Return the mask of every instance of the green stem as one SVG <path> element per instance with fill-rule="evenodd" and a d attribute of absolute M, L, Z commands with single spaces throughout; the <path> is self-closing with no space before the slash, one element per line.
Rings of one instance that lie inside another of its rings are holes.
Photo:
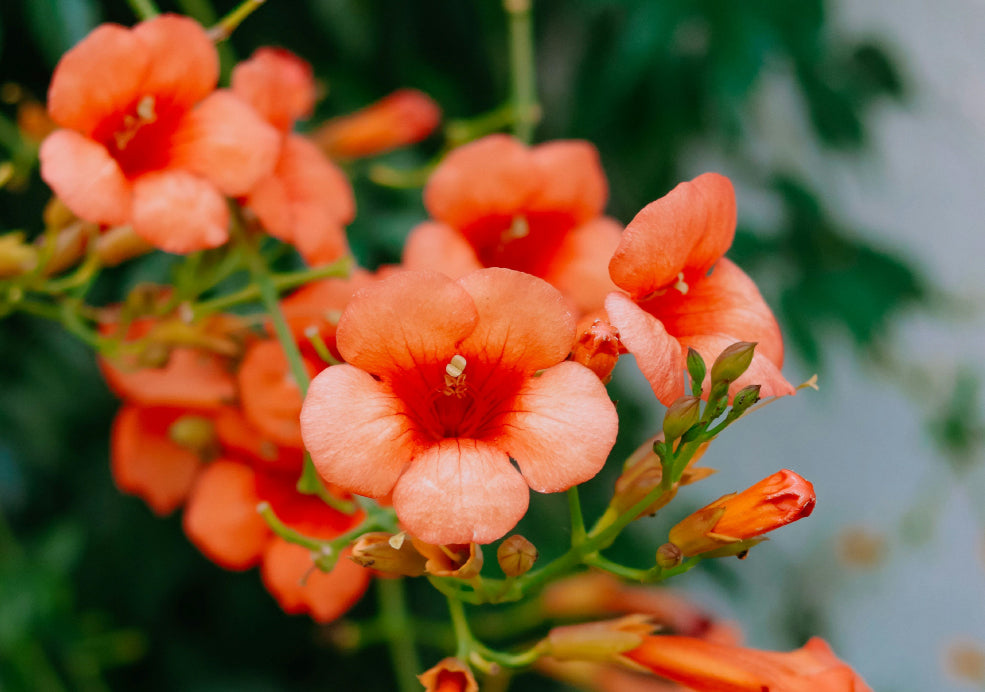
<path fill-rule="evenodd" d="M 536 90 L 531 0 L 503 0 L 504 7 L 509 17 L 509 42 L 513 105 L 516 113 L 513 126 L 515 137 L 528 144 L 532 142 L 534 127 L 539 117 Z"/>
<path fill-rule="evenodd" d="M 421 669 L 414 638 L 414 627 L 409 614 L 406 601 L 404 579 L 376 579 L 380 616 L 393 663 L 399 692 L 418 692 L 421 688 L 415 674 Z"/>
<path fill-rule="evenodd" d="M 235 29 L 251 14 L 263 4 L 266 0 L 246 0 L 221 19 L 208 31 L 213 41 L 220 42 L 228 39 Z"/>
<path fill-rule="evenodd" d="M 154 17 L 160 14 L 160 10 L 156 6 L 153 0 L 128 0 L 128 3 L 139 19 L 146 20 Z"/>
<path fill-rule="evenodd" d="M 289 542 L 303 547 L 317 553 L 327 555 L 331 549 L 330 542 L 311 538 L 289 527 L 282 522 L 267 502 L 261 502 L 257 507 L 257 511 L 263 518 L 271 530 L 280 537 Z"/>
<path fill-rule="evenodd" d="M 586 536 L 586 532 L 578 488 L 577 486 L 572 486 L 567 492 L 568 501 L 571 520 L 571 543 L 572 547 L 577 546 L 584 542 Z"/>

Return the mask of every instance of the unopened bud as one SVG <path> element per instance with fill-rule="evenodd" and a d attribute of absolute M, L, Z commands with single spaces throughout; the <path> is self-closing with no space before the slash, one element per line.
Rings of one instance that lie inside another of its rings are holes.
<path fill-rule="evenodd" d="M 737 342 L 724 349 L 715 361 L 711 369 L 711 380 L 713 385 L 719 382 L 733 382 L 747 370 L 753 358 L 755 348 L 757 344 L 753 342 Z"/>
<path fill-rule="evenodd" d="M 660 546 L 656 553 L 656 564 L 663 569 L 668 569 L 680 565 L 683 559 L 683 555 L 680 549 L 674 544 L 669 542 Z"/>
<path fill-rule="evenodd" d="M 116 266 L 130 259 L 147 254 L 155 249 L 150 243 L 140 236 L 129 226 L 116 226 L 99 235 L 95 242 L 95 252 L 104 266 Z"/>
<path fill-rule="evenodd" d="M 642 645 L 644 637 L 652 633 L 656 629 L 647 615 L 634 614 L 613 620 L 555 627 L 548 633 L 546 650 L 547 654 L 558 660 L 575 660 L 609 662 L 621 661 L 620 654 Z"/>
<path fill-rule="evenodd" d="M 663 423 L 664 438 L 669 442 L 678 439 L 700 420 L 700 399 L 695 396 L 682 396 L 673 402 L 666 412 Z"/>
<path fill-rule="evenodd" d="M 571 360 L 587 367 L 595 373 L 603 383 L 607 383 L 618 360 L 621 348 L 618 330 L 606 320 L 589 316 L 580 322 L 577 329 L 578 337 L 571 354 Z"/>
<path fill-rule="evenodd" d="M 732 408 L 735 415 L 739 415 L 745 411 L 750 407 L 759 401 L 760 396 L 761 385 L 756 384 L 744 387 L 735 394 L 732 403 Z"/>
<path fill-rule="evenodd" d="M 34 246 L 26 243 L 24 233 L 16 232 L 0 236 L 0 278 L 6 278 L 20 275 L 32 269 L 37 263 L 37 251 Z"/>
<path fill-rule="evenodd" d="M 218 439 L 213 421 L 202 416 L 186 415 L 174 421 L 168 429 L 168 436 L 176 444 L 196 454 L 204 459 L 211 459 L 218 455 L 219 449 Z"/>
<path fill-rule="evenodd" d="M 500 567 L 507 577 L 518 577 L 530 570 L 538 557 L 538 551 L 531 542 L 519 534 L 515 534 L 503 541 L 497 550 L 497 559 Z"/>
<path fill-rule="evenodd" d="M 692 389 L 695 396 L 700 396 L 701 389 L 707 372 L 706 364 L 700 353 L 689 346 L 686 358 L 686 365 L 692 384 Z"/>
<path fill-rule="evenodd" d="M 418 576 L 425 573 L 426 558 L 418 552 L 411 541 L 393 540 L 402 534 L 396 535 L 384 532 L 372 532 L 363 535 L 353 544 L 350 559 L 363 567 L 371 568 L 389 574 L 408 576 Z"/>

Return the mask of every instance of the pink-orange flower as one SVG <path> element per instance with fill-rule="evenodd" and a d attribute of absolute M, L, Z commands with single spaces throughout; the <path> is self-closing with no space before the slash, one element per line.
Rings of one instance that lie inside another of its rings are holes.
<path fill-rule="evenodd" d="M 709 364 L 730 344 L 740 341 L 757 342 L 756 352 L 748 371 L 732 385 L 733 392 L 748 384 L 762 384 L 761 396 L 792 394 L 795 389 L 782 377 L 783 343 L 777 322 L 751 279 L 723 255 L 732 242 L 736 221 L 736 207 L 733 187 L 726 177 L 711 172 L 681 184 L 664 197 L 646 206 L 628 225 L 608 267 L 613 281 L 630 295 L 615 292 L 606 298 L 605 307 L 626 349 L 633 354 L 657 397 L 667 406 L 685 393 L 684 364 L 688 346 L 695 348 Z"/>
<path fill-rule="evenodd" d="M 541 492 L 559 492 L 596 475 L 615 441 L 617 422 L 615 410 L 598 378 L 582 365 L 564 361 L 574 341 L 574 322 L 560 294 L 546 283 L 528 275 L 504 269 L 482 269 L 455 282 L 440 274 L 404 271 L 365 288 L 352 299 L 342 316 L 337 333 L 338 350 L 348 363 L 325 369 L 312 383 L 301 413 L 302 437 L 320 474 L 329 482 L 351 492 L 373 497 L 392 495 L 397 516 L 411 534 L 431 544 L 490 542 L 504 535 L 525 513 L 529 499 L 528 487 Z M 515 458 L 519 472 L 509 462 Z"/>
<path fill-rule="evenodd" d="M 282 133 L 283 142 L 275 169 L 252 189 L 246 197 L 246 203 L 270 234 L 294 245 L 308 263 L 314 265 L 332 262 L 348 252 L 344 228 L 355 216 L 355 201 L 347 178 L 309 139 L 291 133 L 294 122 L 311 114 L 315 99 L 315 86 L 309 65 L 288 51 L 261 47 L 249 60 L 237 65 L 232 76 L 232 91 L 249 103 L 270 123 Z"/>
<path fill-rule="evenodd" d="M 507 135 L 492 135 L 454 150 L 433 173 L 424 191 L 425 206 L 435 221 L 422 223 L 411 232 L 404 251 L 404 262 L 407 268 L 437 270 L 456 279 L 479 267 L 506 267 L 539 276 L 558 288 L 578 311 L 585 312 L 601 308 L 606 293 L 614 289 L 603 262 L 617 247 L 621 228 L 614 220 L 601 216 L 609 190 L 594 146 L 584 141 L 556 141 L 529 148 Z"/>
<path fill-rule="evenodd" d="M 354 159 L 379 154 L 424 140 L 437 127 L 441 119 L 441 110 L 433 100 L 422 92 L 412 89 L 401 89 L 356 112 L 334 118 L 314 132 L 312 136 L 316 143 L 333 159 Z"/>
<path fill-rule="evenodd" d="M 150 243 L 168 252 L 183 253 L 218 246 L 228 239 L 228 211 L 224 197 L 243 195 L 273 168 L 279 148 L 278 133 L 229 91 L 215 91 L 219 69 L 216 49 L 202 27 L 189 18 L 163 14 L 129 29 L 111 23 L 99 26 L 63 57 L 55 70 L 47 98 L 51 117 L 61 128 L 45 139 L 40 151 L 41 175 L 68 207 L 82 219 L 109 226 L 129 224 Z"/>
<path fill-rule="evenodd" d="M 699 639 L 677 636 L 648 636 L 643 645 L 623 655 L 633 661 L 666 678 L 685 685 L 698 692 L 873 692 L 863 679 L 846 664 L 838 659 L 822 639 L 815 637 L 800 649 L 785 653 L 762 651 L 713 643 Z"/>

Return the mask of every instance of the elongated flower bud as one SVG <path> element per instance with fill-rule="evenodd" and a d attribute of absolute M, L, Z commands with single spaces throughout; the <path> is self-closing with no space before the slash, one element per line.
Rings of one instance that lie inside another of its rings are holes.
<path fill-rule="evenodd" d="M 620 661 L 620 655 L 643 644 L 645 637 L 654 631 L 655 626 L 647 615 L 633 614 L 611 620 L 556 627 L 549 632 L 547 639 L 547 654 L 559 660 L 572 660 L 614 662 Z"/>
<path fill-rule="evenodd" d="M 751 364 L 755 348 L 757 344 L 749 342 L 737 342 L 724 349 L 715 361 L 711 369 L 711 381 L 713 386 L 719 382 L 733 382 L 747 370 Z"/>
<path fill-rule="evenodd" d="M 723 497 L 690 515 L 670 530 L 669 539 L 687 557 L 723 550 L 718 555 L 729 554 L 729 550 L 744 550 L 742 543 L 809 515 L 815 506 L 815 494 L 812 484 L 791 470 L 781 470 L 740 493 L 734 493 Z"/>
<path fill-rule="evenodd" d="M 350 558 L 360 566 L 375 569 L 389 574 L 409 576 L 418 576 L 425 573 L 426 558 L 418 552 L 410 540 L 394 540 L 397 536 L 383 532 L 371 532 L 360 537 L 353 546 Z"/>

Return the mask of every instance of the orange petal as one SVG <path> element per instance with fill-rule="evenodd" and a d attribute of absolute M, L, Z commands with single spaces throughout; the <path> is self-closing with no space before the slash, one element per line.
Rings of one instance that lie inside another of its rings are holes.
<path fill-rule="evenodd" d="M 128 108 L 140 95 L 141 86 L 149 64 L 149 55 L 145 46 L 129 29 L 113 24 L 103 24 L 95 29 L 62 57 L 54 71 L 48 94 L 48 109 L 54 121 L 63 126 L 90 136 L 105 118 Z"/>
<path fill-rule="evenodd" d="M 365 108 L 351 114 L 331 119 L 313 134 L 315 141 L 331 158 L 344 159 L 370 156 L 415 143 L 427 137 L 440 124 L 441 110 L 432 99 L 422 92 L 411 89 L 400 89 Z"/>
<path fill-rule="evenodd" d="M 572 303 L 580 313 L 587 313 L 602 308 L 606 295 L 617 289 L 608 273 L 608 261 L 619 244 L 622 228 L 619 223 L 609 217 L 601 217 L 586 222 L 566 235 L 551 264 L 543 278 L 559 289 Z"/>
<path fill-rule="evenodd" d="M 256 477 L 257 494 L 261 501 L 268 502 L 276 515 L 282 523 L 306 536 L 323 539 L 335 538 L 358 523 L 363 519 L 363 513 L 345 514 L 328 505 L 319 496 L 301 494 L 297 489 L 298 475 L 285 473 L 278 470 L 270 469 L 257 472 Z"/>
<path fill-rule="evenodd" d="M 323 572 L 314 567 L 310 551 L 275 536 L 264 551 L 261 572 L 264 584 L 285 612 L 292 614 L 308 613 L 316 622 L 325 623 L 336 619 L 349 610 L 362 596 L 368 586 L 371 575 L 370 571 L 355 564 L 344 553 L 330 572 Z"/>
<path fill-rule="evenodd" d="M 348 279 L 332 278 L 307 284 L 282 300 L 281 307 L 292 334 L 303 350 L 307 342 L 306 333 L 309 328 L 316 329 L 330 350 L 334 350 L 336 327 L 343 311 L 356 291 L 374 281 L 373 276 L 365 270 L 355 269 Z"/>
<path fill-rule="evenodd" d="M 475 303 L 465 289 L 441 274 L 408 271 L 398 273 L 364 288 L 353 297 L 342 316 L 337 331 L 338 349 L 347 362 L 378 376 L 398 376 L 408 371 L 413 372 L 422 362 L 447 363 L 456 353 L 457 344 L 474 329 L 477 318 Z"/>
<path fill-rule="evenodd" d="M 636 359 L 637 364 L 660 402 L 667 406 L 685 393 L 684 369 L 685 357 L 679 342 L 667 332 L 659 320 L 646 312 L 624 294 L 612 293 L 606 298 L 605 305 L 611 324 L 618 329 L 621 342 Z"/>
<path fill-rule="evenodd" d="M 296 246 L 309 265 L 330 263 L 348 252 L 347 240 L 342 226 L 352 220 L 355 214 L 355 204 L 351 188 L 345 175 L 320 152 L 309 140 L 296 136 L 290 136 L 285 140 L 274 172 L 259 183 L 247 198 L 247 206 L 256 213 L 264 227 L 270 234 Z"/>
<path fill-rule="evenodd" d="M 193 172 L 212 182 L 224 194 L 232 196 L 245 195 L 265 176 L 272 172 L 280 151 L 281 135 L 243 101 L 227 90 L 219 90 L 210 95 L 184 118 L 174 136 L 172 155 L 173 165 Z"/>
<path fill-rule="evenodd" d="M 690 182 L 681 183 L 665 196 L 647 205 L 627 226 L 620 243 L 609 264 L 610 275 L 615 283 L 636 298 L 646 296 L 674 282 L 679 273 L 683 272 L 689 281 L 704 274 L 728 249 L 734 236 L 736 220 L 736 208 L 734 192 L 730 180 L 718 174 L 706 173 Z"/>
<path fill-rule="evenodd" d="M 115 483 L 121 491 L 141 497 L 157 515 L 168 515 L 184 502 L 202 465 L 201 459 L 194 453 L 174 443 L 168 435 L 169 426 L 186 411 L 179 409 L 148 408 L 124 405 L 114 420 L 112 432 L 111 467 Z"/>
<path fill-rule="evenodd" d="M 254 471 L 246 465 L 226 460 L 217 460 L 209 465 L 199 476 L 187 504 L 183 519 L 183 527 L 190 540 L 212 561 L 227 569 L 234 570 L 248 569 L 257 563 L 272 534 L 256 508 L 261 499 L 257 495 Z"/>
<path fill-rule="evenodd" d="M 212 184 L 190 173 L 180 170 L 168 170 L 142 176 L 135 182 L 133 204 L 133 226 L 135 232 L 157 248 L 176 254 L 183 254 L 220 246 L 228 239 L 228 209 L 224 199 Z"/>
<path fill-rule="evenodd" d="M 343 364 L 327 368 L 312 381 L 300 415 L 301 430 L 304 442 L 318 471 L 327 482 L 354 493 L 374 497 L 381 497 L 389 493 L 418 447 L 402 402 L 394 397 L 390 389 L 367 373 L 349 365 Z"/>
<path fill-rule="evenodd" d="M 503 268 L 489 268 L 473 272 L 457 281 L 473 299 L 479 318 L 477 326 L 459 346 L 461 354 L 479 354 L 487 364 L 501 363 L 505 367 L 530 372 L 555 365 L 566 358 L 573 345 L 575 336 L 575 319 L 568 310 L 562 295 L 548 283 L 531 275 Z"/>
<path fill-rule="evenodd" d="M 537 181 L 532 173 L 530 152 L 521 142 L 507 135 L 491 135 L 451 151 L 431 176 L 424 191 L 425 205 L 432 217 L 464 232 L 474 223 L 491 216 L 511 217 L 522 209 L 535 189 Z"/>
<path fill-rule="evenodd" d="M 300 445 L 294 447 L 279 445 L 259 432 L 246 418 L 239 408 L 224 406 L 217 412 L 215 420 L 215 431 L 224 450 L 232 456 L 244 457 L 266 467 L 300 475 L 303 463 L 303 450 Z"/>
<path fill-rule="evenodd" d="M 216 88 L 219 76 L 219 60 L 215 45 L 202 26 L 191 18 L 167 13 L 140 23 L 133 29 L 133 33 L 144 45 L 150 60 L 141 85 L 142 93 L 165 97 L 172 104 L 184 108 L 189 108 L 207 96 Z"/>
<path fill-rule="evenodd" d="M 514 527 L 527 510 L 529 499 L 527 484 L 511 464 L 506 453 L 492 445 L 477 440 L 452 438 L 431 445 L 414 458 L 410 466 L 397 482 L 393 495 L 393 503 L 398 519 L 410 534 L 428 543 L 439 545 L 457 543 L 489 543 L 501 537 Z"/>
<path fill-rule="evenodd" d="M 121 225 L 128 222 L 131 214 L 131 187 L 117 163 L 101 145 L 70 130 L 58 130 L 47 137 L 42 144 L 39 153 L 41 176 L 68 208 L 81 219 L 104 225 Z"/>
<path fill-rule="evenodd" d="M 547 493 L 563 491 L 595 476 L 604 464 L 615 442 L 618 425 L 616 410 L 600 380 L 586 367 L 571 362 L 563 362 L 544 371 L 540 376 L 528 379 L 517 396 L 512 411 L 503 418 L 501 423 L 504 433 L 493 442 L 499 448 L 506 450 L 517 463 L 527 483 L 536 491 Z"/>
<path fill-rule="evenodd" d="M 432 222 L 424 222 L 413 228 L 406 241 L 403 253 L 403 266 L 412 270 L 427 270 L 440 272 L 455 280 L 482 267 L 474 249 L 458 231 L 442 223 Z"/>
<path fill-rule="evenodd" d="M 232 72 L 231 86 L 234 93 L 248 103 L 268 122 L 283 132 L 290 131 L 295 121 L 309 116 L 314 108 L 315 98 L 315 88 L 311 65 L 289 51 L 282 49 L 263 47 L 256 50 L 250 59 L 238 64 Z"/>
<path fill-rule="evenodd" d="M 756 353 L 765 356 L 779 368 L 783 363 L 783 344 L 780 329 L 772 312 L 763 299 L 754 282 L 738 266 L 724 258 L 715 265 L 710 274 L 692 282 L 685 296 L 674 290 L 645 304 L 643 308 L 654 314 L 671 334 L 682 340 L 703 335 L 720 334 L 733 337 L 732 342 L 747 341 L 757 343 Z"/>
<path fill-rule="evenodd" d="M 300 390 L 292 375 L 282 348 L 277 340 L 263 340 L 255 343 L 248 350 L 240 366 L 237 377 L 242 407 L 246 418 L 263 434 L 279 445 L 302 447 L 299 419 L 302 401 Z M 318 372 L 316 365 L 306 361 L 305 367 L 310 378 Z"/>
<path fill-rule="evenodd" d="M 531 212 L 552 212 L 563 211 L 571 216 L 574 224 L 579 225 L 595 217 L 603 211 L 608 195 L 608 185 L 599 158 L 597 149 L 587 141 L 553 141 L 534 147 L 531 151 L 531 162 L 537 168 L 538 184 L 527 204 Z"/>

